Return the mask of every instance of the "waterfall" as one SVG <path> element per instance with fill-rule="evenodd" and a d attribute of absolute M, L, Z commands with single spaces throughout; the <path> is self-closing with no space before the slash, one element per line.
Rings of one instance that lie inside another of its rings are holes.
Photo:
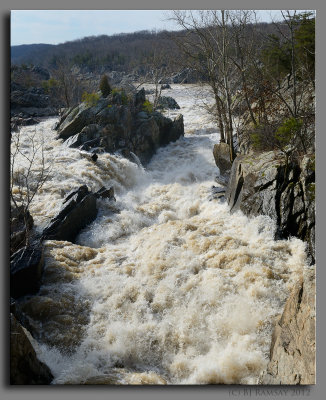
<path fill-rule="evenodd" d="M 110 382 L 126 384 L 196 384 L 219 383 L 255 384 L 267 364 L 273 323 L 280 314 L 293 283 L 306 263 L 304 243 L 297 239 L 274 241 L 275 226 L 269 218 L 262 216 L 249 219 L 240 212 L 231 215 L 226 203 L 210 199 L 210 191 L 217 173 L 212 151 L 219 135 L 196 94 L 195 85 L 175 85 L 164 92 L 176 99 L 185 118 L 185 137 L 158 150 L 145 170 L 119 155 L 99 154 L 96 164 L 80 156 L 78 150 L 64 147 L 51 128 L 54 120 L 50 119 L 34 127 L 23 127 L 23 133 L 37 131 L 40 139 L 44 139 L 46 160 L 51 166 L 50 177 L 36 197 L 30 210 L 40 231 L 60 208 L 62 199 L 70 189 L 86 183 L 91 190 L 98 190 L 102 185 L 114 187 L 117 202 L 113 205 L 106 199 L 98 200 L 99 212 L 96 220 L 82 231 L 74 244 L 68 242 L 50 241 L 45 242 L 45 268 L 42 287 L 37 295 L 24 298 L 19 305 L 28 316 L 30 329 L 39 343 L 38 355 L 51 369 L 55 377 L 54 383 Z M 206 88 L 201 96 L 209 100 L 210 93 Z"/>

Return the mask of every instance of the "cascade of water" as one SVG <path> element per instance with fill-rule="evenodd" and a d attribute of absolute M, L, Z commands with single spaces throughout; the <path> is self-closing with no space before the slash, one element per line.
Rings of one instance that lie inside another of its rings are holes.
<path fill-rule="evenodd" d="M 299 240 L 273 241 L 274 224 L 266 216 L 249 219 L 240 213 L 230 215 L 227 204 L 214 200 L 209 202 L 209 192 L 217 172 L 212 153 L 217 134 L 205 111 L 194 102 L 195 87 L 177 85 L 166 93 L 177 100 L 185 119 L 186 137 L 159 150 L 146 169 L 116 155 L 100 154 L 96 164 L 80 156 L 78 150 L 63 148 L 62 143 L 54 138 L 50 120 L 42 123 L 39 130 L 46 142 L 46 159 L 52 162 L 51 178 L 38 194 L 31 210 L 40 229 L 57 210 L 64 194 L 72 188 L 85 183 L 95 191 L 102 185 L 114 187 L 117 200 L 113 210 L 109 200 L 100 200 L 98 218 L 80 233 L 76 243 L 48 241 L 45 249 L 46 263 L 43 285 L 38 295 L 25 299 L 21 306 L 28 315 L 40 342 L 39 355 L 50 367 L 55 377 L 54 383 L 79 383 L 91 378 L 99 377 L 121 383 L 170 383 L 174 384 L 231 383 L 254 384 L 267 362 L 273 320 L 279 315 L 293 281 L 305 264 L 304 244 Z"/>

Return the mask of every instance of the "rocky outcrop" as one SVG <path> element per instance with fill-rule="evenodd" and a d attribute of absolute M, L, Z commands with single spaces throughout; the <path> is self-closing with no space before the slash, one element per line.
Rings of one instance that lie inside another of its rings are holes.
<path fill-rule="evenodd" d="M 247 216 L 267 215 L 275 221 L 278 227 L 277 234 L 278 238 L 284 238 L 295 236 L 307 242 L 307 251 L 312 263 L 315 259 L 315 175 L 314 156 L 304 156 L 299 162 L 286 164 L 285 160 L 281 153 L 271 152 L 252 155 L 238 155 L 233 163 L 229 182 L 226 193 L 226 198 L 230 206 L 231 213 L 240 209 Z"/>
<path fill-rule="evenodd" d="M 22 248 L 12 255 L 10 262 L 10 289 L 11 297 L 16 298 L 29 294 L 35 293 L 39 290 L 44 263 L 43 254 L 43 250 L 41 246 L 34 246 L 30 245 Z"/>
<path fill-rule="evenodd" d="M 13 118 L 12 123 L 18 124 L 25 125 L 29 124 L 28 120 L 32 117 L 41 117 L 57 115 L 57 110 L 51 106 L 49 95 L 45 93 L 44 89 L 40 87 L 31 87 L 27 88 L 15 82 L 12 82 L 11 85 L 10 102 L 11 106 L 11 115 Z"/>
<path fill-rule="evenodd" d="M 229 173 L 231 169 L 232 165 L 230 161 L 230 148 L 228 144 L 226 143 L 218 143 L 220 144 L 215 144 L 213 150 L 213 154 L 215 161 L 216 164 L 220 171 L 220 174 L 224 175 Z"/>
<path fill-rule="evenodd" d="M 172 97 L 168 96 L 160 96 L 158 100 L 158 108 L 160 108 L 165 109 L 163 108 L 172 109 L 180 109 L 180 107 L 176 101 Z"/>
<path fill-rule="evenodd" d="M 93 193 L 89 191 L 86 185 L 84 185 L 75 190 L 71 191 L 64 199 L 62 208 L 56 216 L 51 220 L 49 224 L 44 230 L 42 236 L 43 239 L 58 240 L 64 240 L 72 242 L 78 234 L 84 227 L 95 219 L 97 214 L 96 197 Z"/>
<path fill-rule="evenodd" d="M 262 375 L 260 379 L 261 384 L 291 385 L 298 384 L 304 385 L 315 384 L 315 353 L 316 349 L 315 336 L 315 272 L 314 268 L 308 268 L 304 270 L 302 279 L 298 281 L 287 301 L 282 315 L 275 327 L 273 334 L 270 352 L 270 361 L 266 370 Z"/>
<path fill-rule="evenodd" d="M 144 88 L 129 98 L 125 93 L 116 91 L 105 98 L 100 98 L 95 105 L 91 106 L 84 103 L 73 109 L 69 109 L 62 117 L 57 127 L 59 137 L 65 140 L 67 145 L 71 147 L 78 147 L 88 151 L 95 147 L 111 153 L 118 152 L 131 159 L 130 153 L 135 153 L 144 165 L 148 162 L 159 146 L 176 140 L 184 134 L 183 125 L 183 117 L 179 116 L 173 121 L 156 112 L 146 111 L 144 104 L 146 100 Z"/>
<path fill-rule="evenodd" d="M 10 316 L 11 323 L 10 342 L 10 385 L 20 385 L 33 384 L 37 385 L 46 384 L 50 384 L 53 379 L 53 375 L 48 367 L 38 359 L 32 343 L 33 340 L 30 334 L 26 329 L 22 327 L 12 313 Z"/>

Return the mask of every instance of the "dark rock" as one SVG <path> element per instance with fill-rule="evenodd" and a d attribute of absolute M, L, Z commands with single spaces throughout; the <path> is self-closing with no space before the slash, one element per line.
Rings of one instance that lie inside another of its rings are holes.
<path fill-rule="evenodd" d="M 143 88 L 135 94 L 134 99 L 134 106 L 137 107 L 142 106 L 146 99 L 145 93 L 145 89 Z"/>
<path fill-rule="evenodd" d="M 224 175 L 224 174 L 228 173 L 231 169 L 232 165 L 230 161 L 230 146 L 226 143 L 220 143 L 214 145 L 213 152 L 215 162 L 220 171 L 220 174 Z"/>
<path fill-rule="evenodd" d="M 116 201 L 115 197 L 114 196 L 114 189 L 115 188 L 111 187 L 108 189 L 103 186 L 95 193 L 95 195 L 98 199 L 99 197 L 103 198 L 107 198 L 111 200 Z"/>
<path fill-rule="evenodd" d="M 168 83 L 166 84 L 161 85 L 161 90 L 170 89 L 171 89 L 170 83 L 169 85 Z"/>
<path fill-rule="evenodd" d="M 157 107 L 160 108 L 176 109 L 180 109 L 180 107 L 176 101 L 172 97 L 168 96 L 161 96 L 160 98 L 159 96 Z"/>
<path fill-rule="evenodd" d="M 16 252 L 20 248 L 26 244 L 27 236 L 30 232 L 34 224 L 33 219 L 31 215 L 28 210 L 21 206 L 17 208 L 13 207 L 11 211 L 10 226 L 10 231 L 11 235 L 10 240 L 10 245 L 11 253 Z"/>
<path fill-rule="evenodd" d="M 24 328 L 20 324 L 16 319 L 12 313 L 10 317 L 11 322 L 10 343 L 10 384 L 13 385 L 32 385 L 30 384 L 39 385 L 50 384 L 53 379 L 53 376 L 49 368 L 42 362 L 38 359 L 36 353 L 32 344 L 33 340 L 29 332 Z"/>
<path fill-rule="evenodd" d="M 284 238 L 295 236 L 308 243 L 308 254 L 313 264 L 315 257 L 315 203 L 314 184 L 315 178 L 314 159 L 304 156 L 300 162 L 287 165 L 281 153 L 268 152 L 254 155 L 238 155 L 232 165 L 230 178 L 226 193 L 226 197 L 232 213 L 240 209 L 244 214 L 254 216 L 262 214 L 267 215 L 275 221 L 278 227 L 278 238 Z"/>
<path fill-rule="evenodd" d="M 183 117 L 180 113 L 173 121 L 159 113 L 155 112 L 153 116 L 159 128 L 159 145 L 165 145 L 171 142 L 171 141 L 175 141 L 184 135 L 184 130 Z"/>
<path fill-rule="evenodd" d="M 40 79 L 44 80 L 48 80 L 50 79 L 50 75 L 49 71 L 44 68 L 40 66 L 33 66 L 31 70 L 34 74 L 37 74 L 40 78 Z"/>
<path fill-rule="evenodd" d="M 304 269 L 302 278 L 297 282 L 290 295 L 287 301 L 282 315 L 275 327 L 273 334 L 270 352 L 270 361 L 266 370 L 260 378 L 260 384 L 291 385 L 299 384 L 304 385 L 315 384 L 315 361 L 316 347 L 315 326 L 316 322 L 315 297 L 315 268 Z"/>
<path fill-rule="evenodd" d="M 169 142 L 174 141 L 184 134 L 183 117 L 180 115 L 173 121 L 157 112 L 153 113 L 148 113 L 143 110 L 143 104 L 145 100 L 145 92 L 143 89 L 135 94 L 133 102 L 128 102 L 128 104 L 117 104 L 117 100 L 115 95 L 110 95 L 105 99 L 100 99 L 96 105 L 92 107 L 83 104 L 73 109 L 68 110 L 63 116 L 58 126 L 58 136 L 66 141 L 67 146 L 74 147 L 78 147 L 83 150 L 90 151 L 94 148 L 99 151 L 106 151 L 111 153 L 118 152 L 123 155 L 130 158 L 131 153 L 134 153 L 144 165 L 148 162 L 159 146 L 168 144 Z"/>
<path fill-rule="evenodd" d="M 17 298 L 29 294 L 36 293 L 39 289 L 44 263 L 42 247 L 35 247 L 30 246 L 22 248 L 12 255 L 10 263 L 10 289 L 12 298 Z"/>
<path fill-rule="evenodd" d="M 43 239 L 58 240 L 64 240 L 73 242 L 79 231 L 96 218 L 97 213 L 96 200 L 96 196 L 88 190 L 87 186 L 83 185 L 78 189 L 73 191 L 67 195 L 63 202 L 63 206 L 59 213 L 53 218 L 43 232 Z"/>

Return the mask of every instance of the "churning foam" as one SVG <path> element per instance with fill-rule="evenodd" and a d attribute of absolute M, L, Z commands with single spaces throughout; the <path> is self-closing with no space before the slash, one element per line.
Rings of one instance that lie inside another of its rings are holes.
<path fill-rule="evenodd" d="M 229 383 L 256 384 L 259 375 L 266 366 L 274 320 L 281 312 L 289 290 L 305 264 L 305 246 L 299 239 L 273 241 L 275 227 L 270 219 L 262 216 L 250 220 L 240 212 L 230 215 L 227 204 L 215 200 L 209 202 L 209 193 L 217 171 L 211 150 L 217 139 L 217 132 L 212 132 L 209 120 L 203 109 L 193 103 L 195 87 L 177 85 L 166 93 L 173 96 L 180 105 L 189 134 L 157 152 L 146 170 L 123 158 L 103 153 L 95 164 L 81 156 L 78 150 L 65 148 L 50 128 L 53 120 L 44 121 L 38 128 L 47 142 L 46 159 L 52 162 L 51 176 L 31 207 L 40 228 L 58 209 L 62 198 L 70 189 L 86 183 L 94 191 L 101 186 L 114 185 L 117 201 L 114 205 L 105 199 L 98 202 L 99 212 L 97 219 L 80 233 L 76 244 L 49 240 L 45 246 L 46 263 L 42 287 L 38 295 L 26 298 L 20 306 L 29 316 L 29 328 L 40 342 L 39 355 L 50 367 L 55 377 L 54 383 L 62 383 L 185 384 Z"/>

